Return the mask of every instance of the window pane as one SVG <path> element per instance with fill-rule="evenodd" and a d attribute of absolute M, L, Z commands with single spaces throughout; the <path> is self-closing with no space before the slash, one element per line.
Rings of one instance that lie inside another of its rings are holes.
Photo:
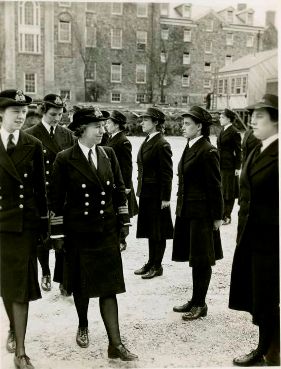
<path fill-rule="evenodd" d="M 190 42 L 191 40 L 191 31 L 189 30 L 184 30 L 184 42 Z"/>
<path fill-rule="evenodd" d="M 146 83 L 146 65 L 144 64 L 137 64 L 136 67 L 136 82 L 139 83 Z"/>
<path fill-rule="evenodd" d="M 137 93 L 136 98 L 136 102 L 143 103 L 147 102 L 146 101 L 146 95 L 143 93 Z"/>
<path fill-rule="evenodd" d="M 34 19 L 33 6 L 32 2 L 27 2 L 26 1 L 24 10 L 25 12 L 25 17 L 24 24 L 29 25 L 33 25 L 34 23 Z"/>
<path fill-rule="evenodd" d="M 70 90 L 60 90 L 60 95 L 62 99 L 66 99 L 70 100 L 70 95 L 71 97 L 70 92 Z"/>
<path fill-rule="evenodd" d="M 162 29 L 161 32 L 161 38 L 164 40 L 168 40 L 169 36 L 169 29 Z"/>
<path fill-rule="evenodd" d="M 183 54 L 183 64 L 190 64 L 190 54 L 186 52 L 186 53 Z"/>
<path fill-rule="evenodd" d="M 119 93 L 112 93 L 111 96 L 111 101 L 114 102 L 121 102 L 121 94 Z"/>
<path fill-rule="evenodd" d="M 122 48 L 122 30 L 120 29 L 112 29 L 111 32 L 111 47 L 114 48 Z"/>
<path fill-rule="evenodd" d="M 59 41 L 64 42 L 70 42 L 71 38 L 70 35 L 70 22 L 60 21 L 59 24 Z"/>
<path fill-rule="evenodd" d="M 34 35 L 30 34 L 25 34 L 25 50 L 23 50 L 27 52 L 31 52 L 35 51 L 34 39 Z"/>
<path fill-rule="evenodd" d="M 145 3 L 137 3 L 137 16 L 140 17 L 147 17 L 147 4 Z"/>
<path fill-rule="evenodd" d="M 112 14 L 122 15 L 120 14 L 122 14 L 123 4 L 124 3 L 117 2 L 113 2 L 112 5 Z"/>
<path fill-rule="evenodd" d="M 28 93 L 34 93 L 36 92 L 35 85 L 35 74 L 25 74 L 25 92 Z"/>
<path fill-rule="evenodd" d="M 111 69 L 111 81 L 114 82 L 121 82 L 121 65 L 119 64 L 112 64 Z"/>
<path fill-rule="evenodd" d="M 145 31 L 137 31 L 137 49 L 140 50 L 145 50 L 147 41 L 147 32 Z"/>

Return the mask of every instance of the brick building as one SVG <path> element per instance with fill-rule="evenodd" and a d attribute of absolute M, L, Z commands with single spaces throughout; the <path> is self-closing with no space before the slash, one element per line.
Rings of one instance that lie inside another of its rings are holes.
<path fill-rule="evenodd" d="M 0 89 L 13 88 L 21 88 L 35 99 L 39 99 L 49 92 L 55 92 L 67 97 L 71 102 L 96 100 L 100 103 L 130 106 L 143 103 L 164 103 L 180 107 L 195 103 L 202 104 L 207 93 L 213 89 L 214 77 L 221 67 L 245 55 L 253 53 L 262 48 L 261 39 L 264 29 L 261 25 L 255 25 L 253 9 L 247 8 L 246 4 L 239 4 L 237 8 L 230 7 L 220 10 L 215 10 L 193 4 L 160 3 L 92 2 L 60 2 L 19 1 L 15 2 L 0 2 Z"/>

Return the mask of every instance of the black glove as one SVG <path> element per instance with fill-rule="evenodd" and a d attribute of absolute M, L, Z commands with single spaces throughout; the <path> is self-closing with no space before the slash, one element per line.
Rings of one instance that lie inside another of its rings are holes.
<path fill-rule="evenodd" d="M 53 248 L 56 252 L 63 252 L 64 250 L 64 238 L 52 238 L 51 240 Z"/>
<path fill-rule="evenodd" d="M 129 235 L 129 226 L 127 225 L 123 225 L 120 230 L 120 237 L 124 239 Z"/>
<path fill-rule="evenodd" d="M 40 235 L 39 233 L 38 246 L 40 246 L 48 250 L 51 250 L 52 248 L 52 242 L 50 238 L 48 233 L 41 233 Z"/>

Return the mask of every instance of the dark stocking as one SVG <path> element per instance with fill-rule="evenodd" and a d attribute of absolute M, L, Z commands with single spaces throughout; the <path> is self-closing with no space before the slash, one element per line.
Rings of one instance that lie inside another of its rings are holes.
<path fill-rule="evenodd" d="M 109 341 L 109 343 L 113 345 L 113 346 L 117 346 L 121 344 L 121 340 L 119 328 L 118 313 L 118 307 L 117 300 L 115 295 L 111 296 L 105 297 L 100 297 L 99 301 L 101 317 L 102 317 L 107 333 Z"/>

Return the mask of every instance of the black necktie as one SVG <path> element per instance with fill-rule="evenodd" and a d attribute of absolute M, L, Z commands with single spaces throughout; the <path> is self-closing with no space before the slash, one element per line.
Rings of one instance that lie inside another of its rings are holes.
<path fill-rule="evenodd" d="M 92 169 L 96 169 L 95 165 L 92 159 L 92 155 L 91 157 L 92 153 L 92 149 L 90 149 L 88 153 L 88 161 Z"/>
<path fill-rule="evenodd" d="M 52 125 L 50 128 L 50 138 L 54 138 L 54 128 Z"/>
<path fill-rule="evenodd" d="M 13 140 L 14 139 L 14 135 L 12 134 L 10 134 L 8 138 L 7 148 L 7 152 L 9 156 L 10 155 L 12 154 L 14 150 L 16 145 L 15 144 Z"/>
<path fill-rule="evenodd" d="M 149 140 L 150 136 L 149 133 L 146 137 L 144 142 L 147 142 Z"/>

